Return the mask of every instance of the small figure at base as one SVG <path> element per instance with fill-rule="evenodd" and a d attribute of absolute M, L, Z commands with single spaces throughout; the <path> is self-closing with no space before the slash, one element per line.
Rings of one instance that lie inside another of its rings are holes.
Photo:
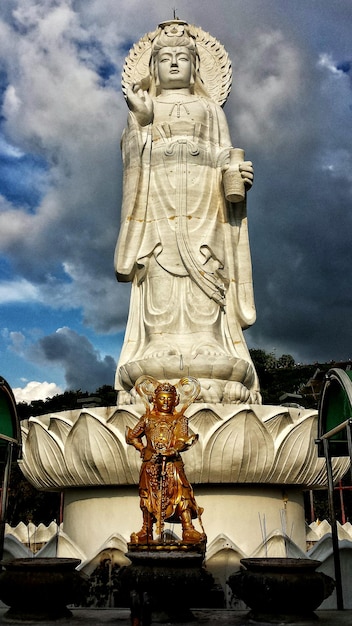
<path fill-rule="evenodd" d="M 140 452 L 143 461 L 140 473 L 139 485 L 140 505 L 143 516 L 143 524 L 141 530 L 131 534 L 131 544 L 147 544 L 153 541 L 153 526 L 155 522 L 158 540 L 163 541 L 165 521 L 182 523 L 182 542 L 195 544 L 206 540 L 206 534 L 195 529 L 192 520 L 196 518 L 200 519 L 203 510 L 197 505 L 192 488 L 186 476 L 182 459 L 180 453 L 190 448 L 198 439 L 198 435 L 190 434 L 188 428 L 188 420 L 183 411 L 175 411 L 179 401 L 176 387 L 167 382 L 156 385 L 152 397 L 153 408 L 144 414 L 133 429 L 127 428 L 126 441 Z M 136 386 L 138 392 L 138 380 Z"/>

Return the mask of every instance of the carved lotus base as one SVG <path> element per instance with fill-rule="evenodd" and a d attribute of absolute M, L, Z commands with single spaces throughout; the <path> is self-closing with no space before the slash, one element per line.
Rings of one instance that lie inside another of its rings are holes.
<path fill-rule="evenodd" d="M 214 403 L 224 402 L 230 404 L 250 403 L 255 404 L 261 402 L 260 395 L 251 390 L 255 382 L 255 372 L 252 364 L 244 360 L 224 355 L 212 355 L 210 359 L 208 354 L 198 354 L 190 358 L 182 358 L 178 355 L 164 355 L 160 358 L 148 358 L 134 362 L 130 362 L 120 367 L 119 374 L 122 384 L 128 388 L 132 388 L 139 377 L 146 374 L 160 380 L 168 380 L 173 383 L 185 376 L 190 376 L 198 379 L 201 385 L 200 401 Z"/>
<path fill-rule="evenodd" d="M 318 411 L 279 406 L 216 404 L 194 403 L 187 410 L 190 429 L 199 435 L 199 442 L 183 455 L 188 478 L 192 484 L 225 484 L 300 485 L 305 488 L 322 487 L 326 485 L 325 459 L 318 457 L 316 444 Z M 125 435 L 126 427 L 134 428 L 144 409 L 142 405 L 115 406 L 67 411 L 30 418 L 22 422 L 23 460 L 19 462 L 21 469 L 30 482 L 40 490 L 60 490 L 69 488 L 117 485 L 138 485 L 140 465 L 140 456 L 134 448 L 126 444 Z M 349 468 L 349 459 L 333 459 L 334 481 L 339 480 Z"/>

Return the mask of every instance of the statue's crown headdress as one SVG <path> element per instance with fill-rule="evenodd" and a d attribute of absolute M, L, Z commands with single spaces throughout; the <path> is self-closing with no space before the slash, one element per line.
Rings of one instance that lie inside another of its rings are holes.
<path fill-rule="evenodd" d="M 196 50 L 195 38 L 191 34 L 189 25 L 186 22 L 176 19 L 160 23 L 156 32 L 156 35 L 152 42 L 152 54 L 154 54 L 164 47 L 175 47 L 184 46 L 191 49 L 195 54 Z"/>
<path fill-rule="evenodd" d="M 188 23 L 182 20 L 178 19 L 174 19 L 172 20 L 164 21 L 159 24 L 158 28 L 162 30 L 165 35 L 169 37 L 182 36 L 185 34 L 186 28 L 188 25 Z"/>

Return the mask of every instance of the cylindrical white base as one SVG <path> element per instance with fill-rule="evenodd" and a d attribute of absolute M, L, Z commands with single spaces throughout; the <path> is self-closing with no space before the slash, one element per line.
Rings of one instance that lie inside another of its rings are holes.
<path fill-rule="evenodd" d="M 195 485 L 194 489 L 198 506 L 205 508 L 202 519 L 207 538 L 207 549 L 220 535 L 229 539 L 244 556 L 252 556 L 273 533 L 286 534 L 301 550 L 305 552 L 305 521 L 302 491 L 296 487 L 289 487 L 258 485 L 222 485 Z M 88 559 L 96 555 L 110 536 L 119 535 L 129 542 L 131 532 L 140 530 L 142 523 L 142 516 L 139 506 L 138 487 L 117 487 L 78 488 L 66 490 L 64 500 L 64 521 L 63 530 L 70 538 L 86 555 Z M 171 529 L 181 538 L 181 527 L 176 523 Z M 270 556 L 285 556 L 281 553 L 275 555 L 271 550 Z"/>
<path fill-rule="evenodd" d="M 208 539 L 208 546 L 219 534 L 223 534 L 233 541 L 243 554 L 249 556 L 261 546 L 274 531 L 287 535 L 301 550 L 306 551 L 305 515 L 304 511 L 303 492 L 297 487 L 287 487 L 264 485 L 223 485 L 198 486 L 195 490 L 198 504 L 204 508 L 203 521 Z"/>

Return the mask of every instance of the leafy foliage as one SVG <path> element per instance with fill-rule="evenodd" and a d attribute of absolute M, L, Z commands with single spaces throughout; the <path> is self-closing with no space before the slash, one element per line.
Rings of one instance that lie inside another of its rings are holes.
<path fill-rule="evenodd" d="M 62 394 L 59 394 L 45 400 L 34 400 L 30 403 L 21 402 L 17 406 L 18 415 L 20 420 L 27 419 L 32 416 L 37 416 L 49 413 L 54 413 L 66 410 L 76 409 L 82 401 L 91 399 L 95 400 L 98 405 L 105 406 L 112 406 L 116 404 L 117 391 L 112 386 L 108 385 L 104 385 L 96 390 L 94 393 L 82 392 L 82 390 L 70 391 L 66 391 Z"/>
<path fill-rule="evenodd" d="M 328 363 L 300 364 L 296 364 L 294 358 L 288 354 L 284 354 L 277 358 L 274 353 L 268 353 L 260 349 L 251 349 L 250 353 L 254 364 L 258 374 L 261 390 L 263 400 L 263 404 L 272 405 L 276 405 L 280 403 L 280 396 L 285 393 L 300 395 L 299 404 L 305 408 L 318 408 L 319 392 L 323 382 L 324 377 L 324 373 L 333 367 L 341 367 L 345 369 L 352 366 L 352 363 L 341 363 L 333 361 Z M 315 383 L 313 393 L 313 387 L 310 383 L 313 378 Z"/>
<path fill-rule="evenodd" d="M 50 493 L 39 491 L 29 483 L 20 470 L 17 464 L 13 462 L 8 495 L 7 523 L 14 527 L 21 521 L 26 524 L 33 522 L 36 526 L 41 522 L 48 526 L 53 520 L 59 522 L 60 514 L 60 493 L 55 492 Z"/>

